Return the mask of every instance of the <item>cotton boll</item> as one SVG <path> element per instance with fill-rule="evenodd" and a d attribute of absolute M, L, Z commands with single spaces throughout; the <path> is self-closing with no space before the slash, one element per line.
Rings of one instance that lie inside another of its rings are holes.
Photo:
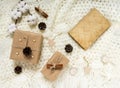
<path fill-rule="evenodd" d="M 19 18 L 15 15 L 14 14 L 11 18 L 14 20 L 17 20 Z"/>
<path fill-rule="evenodd" d="M 31 18 L 32 15 L 29 15 L 28 18 L 28 22 L 32 20 L 32 16 Z"/>
<path fill-rule="evenodd" d="M 29 7 L 26 3 L 23 5 L 22 6 L 19 2 L 18 7 L 19 9 L 23 14 L 29 11 Z"/>
<path fill-rule="evenodd" d="M 31 21 L 27 21 L 30 26 L 32 25 L 32 22 Z"/>
<path fill-rule="evenodd" d="M 23 14 L 27 12 L 26 11 L 25 8 L 22 7 L 18 9 L 23 13 Z"/>
<path fill-rule="evenodd" d="M 8 31 L 9 33 L 13 33 L 17 28 L 18 27 L 14 24 L 16 23 L 13 23 L 8 26 Z"/>
<path fill-rule="evenodd" d="M 31 21 L 37 21 L 37 17 L 34 15 L 30 15 L 29 18 Z"/>
<path fill-rule="evenodd" d="M 18 11 L 16 10 L 12 10 L 11 12 L 11 16 L 16 15 L 14 14 Z"/>
<path fill-rule="evenodd" d="M 35 20 L 33 20 L 33 25 L 36 25 L 37 23 L 37 21 Z"/>
<path fill-rule="evenodd" d="M 36 25 L 37 23 L 37 17 L 35 15 L 31 15 L 28 17 L 28 21 L 29 25 Z"/>
<path fill-rule="evenodd" d="M 20 4 L 20 3 L 16 6 L 19 8 L 23 7 L 25 6 Z"/>
<path fill-rule="evenodd" d="M 27 3 L 25 1 L 21 1 L 20 0 L 19 5 L 23 6 Z"/>
<path fill-rule="evenodd" d="M 29 21 L 28 20 L 28 24 L 31 26 L 38 24 L 37 23 L 37 21 L 33 20 Z"/>
<path fill-rule="evenodd" d="M 20 7 L 19 9 L 23 14 L 28 12 L 30 10 L 26 7 Z M 26 8 L 27 8 L 27 9 L 26 10 Z"/>
<path fill-rule="evenodd" d="M 20 8 L 24 8 L 24 7 L 26 3 L 23 1 L 22 1 L 18 3 L 17 7 Z M 23 2 L 23 3 L 22 4 L 22 2 Z"/>
<path fill-rule="evenodd" d="M 29 21 L 28 23 L 30 26 L 34 25 L 33 21 Z"/>
<path fill-rule="evenodd" d="M 19 10 L 16 14 L 17 17 L 21 18 L 22 14 Z"/>
<path fill-rule="evenodd" d="M 11 16 L 11 17 L 13 20 L 17 20 L 18 18 L 16 15 L 17 11 L 16 10 L 12 11 Z"/>
<path fill-rule="evenodd" d="M 13 12 L 12 10 L 11 17 L 13 20 L 18 20 L 16 19 L 21 18 L 22 14 L 19 10 L 14 10 Z"/>
<path fill-rule="evenodd" d="M 28 12 L 29 8 L 28 3 L 27 5 L 26 3 L 24 7 Z"/>
<path fill-rule="evenodd" d="M 37 17 L 34 15 L 30 16 L 32 17 L 32 20 L 37 20 Z"/>

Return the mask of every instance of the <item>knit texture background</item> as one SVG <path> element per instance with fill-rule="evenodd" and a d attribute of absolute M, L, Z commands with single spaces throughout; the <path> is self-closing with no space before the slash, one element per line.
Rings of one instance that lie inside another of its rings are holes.
<path fill-rule="evenodd" d="M 39 21 L 38 23 L 41 22 L 45 22 L 47 25 L 47 29 L 43 32 L 42 33 L 44 37 L 43 45 L 42 49 L 41 58 L 38 64 L 36 65 L 31 65 L 26 63 L 14 61 L 9 58 L 10 56 L 11 49 L 12 43 L 13 38 L 10 37 L 8 31 L 8 25 L 13 22 L 10 17 L 12 9 L 16 8 L 16 4 L 18 3 L 18 0 L 0 0 L 0 88 L 120 88 L 120 0 L 26 0 L 27 3 L 30 7 L 30 12 L 38 17 Z M 72 29 L 79 21 L 84 16 L 88 13 L 91 8 L 96 8 L 107 18 L 108 18 L 112 25 L 111 26 L 93 45 L 93 46 L 86 51 L 85 51 L 68 35 L 68 31 Z M 53 82 L 51 82 L 48 80 L 44 78 L 43 74 L 40 72 L 42 68 L 46 63 L 50 57 L 54 54 L 55 51 L 59 51 L 63 53 L 70 61 L 68 65 L 60 74 L 57 80 Z M 28 15 L 23 15 L 21 22 L 17 24 L 18 28 L 17 29 L 30 31 L 40 33 L 38 32 L 42 32 L 38 29 L 38 26 L 32 27 L 29 26 L 27 22 Z M 44 18 L 35 12 L 34 7 L 39 6 L 50 16 L 46 19 Z M 64 48 L 66 44 L 70 44 L 73 46 L 73 50 L 74 51 L 69 54 L 65 52 Z M 22 73 L 18 75 L 14 73 L 14 69 L 16 65 L 19 65 L 23 67 Z M 52 47 L 49 43 L 49 40 L 53 42 Z"/>

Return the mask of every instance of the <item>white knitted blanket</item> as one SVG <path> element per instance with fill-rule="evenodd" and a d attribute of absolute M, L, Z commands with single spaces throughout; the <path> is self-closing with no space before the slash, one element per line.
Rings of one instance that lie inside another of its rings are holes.
<path fill-rule="evenodd" d="M 10 15 L 12 10 L 18 2 L 18 0 L 0 0 L 0 88 L 120 88 L 120 22 L 120 0 L 26 0 L 27 3 L 30 7 L 30 12 L 34 14 L 38 17 L 40 23 L 41 22 L 45 22 L 47 25 L 47 29 L 41 34 L 43 34 L 45 38 L 44 39 L 42 52 L 40 62 L 36 65 L 31 65 L 24 63 L 20 62 L 16 62 L 10 59 L 9 58 L 11 50 L 12 41 L 13 39 L 12 38 L 8 36 L 8 31 L 7 33 L 8 25 L 13 22 L 12 21 Z M 94 7 L 97 8 L 101 13 L 111 21 L 112 25 L 93 45 L 93 46 L 86 51 L 85 51 L 69 36 L 67 32 L 73 28 L 83 16 L 87 14 L 89 10 Z M 48 60 L 54 53 L 57 50 L 63 53 L 70 61 L 69 65 L 63 70 L 56 81 L 52 82 L 51 82 L 44 78 L 43 74 L 40 72 L 42 68 Z M 28 24 L 26 20 L 28 16 L 23 16 L 21 22 L 17 24 L 18 28 L 21 30 L 25 30 L 35 32 L 40 32 L 37 26 L 31 28 Z M 40 6 L 44 11 L 48 13 L 49 17 L 46 19 L 37 14 L 34 9 L 35 6 Z M 73 52 L 69 54 L 65 52 L 64 48 L 66 44 L 71 44 L 73 47 Z M 17 65 L 21 65 L 23 69 L 22 68 L 22 73 L 18 75 L 14 73 L 14 67 Z M 54 42 L 52 48 L 49 44 L 49 40 L 50 41 L 53 40 Z"/>

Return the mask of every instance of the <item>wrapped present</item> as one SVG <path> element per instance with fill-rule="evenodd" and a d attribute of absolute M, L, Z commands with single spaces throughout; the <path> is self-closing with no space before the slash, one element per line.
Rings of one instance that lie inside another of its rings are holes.
<path fill-rule="evenodd" d="M 56 80 L 58 76 L 60 73 L 68 63 L 69 61 L 64 55 L 57 51 L 58 52 L 54 52 L 56 53 L 51 57 L 43 68 L 41 72 L 42 72 L 45 77 L 46 78 L 50 80 L 51 81 L 52 81 Z"/>
<path fill-rule="evenodd" d="M 23 61 L 28 62 L 33 64 L 37 64 L 40 58 L 41 49 L 42 45 L 43 37 L 41 34 L 29 32 L 27 31 L 16 30 L 14 33 L 12 48 L 10 58 L 14 60 Z"/>

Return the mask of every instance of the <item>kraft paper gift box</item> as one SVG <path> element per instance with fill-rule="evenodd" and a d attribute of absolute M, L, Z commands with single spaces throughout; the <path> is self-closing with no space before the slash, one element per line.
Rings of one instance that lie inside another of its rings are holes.
<path fill-rule="evenodd" d="M 56 80 L 61 71 L 65 68 L 69 61 L 64 55 L 57 51 L 58 52 L 54 52 L 56 53 L 51 57 L 43 68 L 41 72 L 42 72 L 45 77 L 46 78 L 51 81 L 52 81 Z"/>
<path fill-rule="evenodd" d="M 69 32 L 70 36 L 84 49 L 86 50 L 91 46 L 92 46 L 93 43 L 107 30 L 110 26 L 111 25 L 109 21 L 107 21 L 109 20 L 105 18 L 97 9 L 93 8 L 94 9 L 91 9 L 89 13 L 81 19 L 77 25 L 71 30 Z"/>
<path fill-rule="evenodd" d="M 12 48 L 10 58 L 14 60 L 21 61 L 23 61 L 28 62 L 33 64 L 37 64 L 40 58 L 41 50 L 42 46 L 43 36 L 41 34 L 37 33 L 30 32 L 28 31 L 17 30 L 14 32 L 13 41 Z"/>

